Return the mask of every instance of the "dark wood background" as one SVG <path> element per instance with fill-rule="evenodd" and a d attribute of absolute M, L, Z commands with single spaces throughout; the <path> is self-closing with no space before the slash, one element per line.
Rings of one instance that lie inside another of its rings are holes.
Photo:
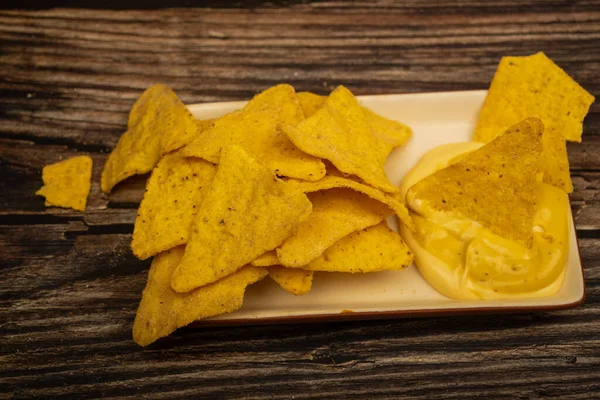
<path fill-rule="evenodd" d="M 584 144 L 568 145 L 575 190 L 571 197 L 587 285 L 586 305 L 572 310 L 530 314 L 206 329 L 185 328 L 144 350 L 131 341 L 132 324 L 149 263 L 135 260 L 128 247 L 143 178 L 120 186 L 109 199 L 101 194 L 98 184 L 102 163 L 124 129 L 129 108 L 143 89 L 158 81 L 171 85 L 186 103 L 243 99 L 275 83 L 288 82 L 298 88 L 324 94 L 340 83 L 360 94 L 486 89 L 501 55 L 524 55 L 543 50 L 595 96 L 600 96 L 600 1 L 459 1 L 432 0 L 399 2 L 382 1 L 344 2 L 334 1 L 205 3 L 202 7 L 169 9 L 155 0 L 141 4 L 145 10 L 135 10 L 126 2 L 58 2 L 64 8 L 48 8 L 47 2 L 25 1 L 12 6 L 38 9 L 0 9 L 0 398 L 58 398 L 127 397 L 166 398 L 400 398 L 428 399 L 439 398 L 600 398 L 600 102 L 593 105 L 584 127 Z M 41 186 L 42 166 L 83 152 L 94 158 L 94 182 L 87 213 L 45 208 L 35 191 Z M 190 2 L 174 2 L 168 6 L 188 6 Z M 94 9 L 72 8 L 84 4 Z"/>

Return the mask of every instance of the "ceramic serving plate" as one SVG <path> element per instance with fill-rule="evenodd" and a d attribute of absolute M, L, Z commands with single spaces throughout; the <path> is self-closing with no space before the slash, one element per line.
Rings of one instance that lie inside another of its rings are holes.
<path fill-rule="evenodd" d="M 583 275 L 574 226 L 571 217 L 570 250 L 564 283 L 559 293 L 550 297 L 531 299 L 493 300 L 454 300 L 441 295 L 426 282 L 414 264 L 402 271 L 389 271 L 366 274 L 325 273 L 315 272 L 312 291 L 304 296 L 293 296 L 277 286 L 272 280 L 267 278 L 247 289 L 243 307 L 236 312 L 203 321 L 199 324 L 221 325 L 273 323 L 321 320 L 394 318 L 392 317 L 481 313 L 496 313 L 562 309 L 576 306 L 582 303 L 585 293 Z M 392 183 L 399 185 L 405 175 L 426 151 L 443 144 L 470 141 L 486 91 L 451 92 L 366 96 L 359 96 L 360 103 L 385 117 L 403 122 L 412 128 L 413 136 L 406 145 L 392 152 L 387 161 L 386 170 Z M 228 102 L 189 105 L 189 109 L 197 119 L 215 118 L 242 107 L 246 102 Z M 389 219 L 390 226 L 397 230 L 396 219 Z"/>

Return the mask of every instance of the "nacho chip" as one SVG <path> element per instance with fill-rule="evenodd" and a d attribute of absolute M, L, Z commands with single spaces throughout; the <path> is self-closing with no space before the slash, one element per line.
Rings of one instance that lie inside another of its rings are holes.
<path fill-rule="evenodd" d="M 401 238 L 399 234 L 388 227 L 385 221 L 373 226 L 353 233 L 341 239 L 328 249 L 320 256 L 302 268 L 308 271 L 321 271 L 355 273 L 365 273 L 389 270 L 401 270 L 409 266 L 413 260 L 413 254 Z"/>
<path fill-rule="evenodd" d="M 210 119 L 211 120 L 195 120 L 194 122 L 197 128 L 195 133 L 190 130 L 174 130 L 170 131 L 165 134 L 161 143 L 161 154 L 163 155 L 179 149 L 185 146 L 213 125 L 214 120 Z"/>
<path fill-rule="evenodd" d="M 275 250 L 273 250 L 265 253 L 253 261 L 252 261 L 251 265 L 259 267 L 264 267 L 273 266 L 279 264 L 279 261 Z"/>
<path fill-rule="evenodd" d="M 105 193 L 109 193 L 116 184 L 133 175 L 146 173 L 152 170 L 162 155 L 169 151 L 175 150 L 176 146 L 185 144 L 198 135 L 198 127 L 192 115 L 169 87 L 158 83 L 146 90 L 135 103 L 130 112 L 127 131 L 120 138 L 116 148 L 110 154 L 102 172 L 101 187 Z M 166 147 L 162 147 L 164 142 Z"/>
<path fill-rule="evenodd" d="M 364 194 L 389 206 L 403 223 L 410 229 L 414 231 L 414 225 L 411 219 L 408 211 L 401 197 L 383 192 L 375 188 L 343 176 L 343 174 L 333 167 L 328 167 L 327 171 L 327 175 L 318 181 L 312 182 L 307 181 L 291 180 L 287 181 L 291 184 L 297 185 L 300 191 L 307 193 L 335 188 L 348 188 Z"/>
<path fill-rule="evenodd" d="M 362 107 L 366 119 L 374 135 L 380 139 L 388 141 L 395 147 L 404 144 L 410 137 L 412 133 L 411 129 L 407 126 L 396 121 L 390 120 L 377 114 L 366 107 Z M 317 110 L 323 107 L 327 99 L 327 96 L 320 96 L 310 92 L 299 92 L 297 96 L 305 118 L 308 118 L 315 114 Z"/>
<path fill-rule="evenodd" d="M 274 266 L 272 267 L 268 268 L 269 277 L 273 279 L 281 288 L 290 293 L 296 295 L 302 295 L 310 292 L 312 285 L 314 271 L 307 271 L 300 269 L 292 269 L 279 266 Z"/>
<path fill-rule="evenodd" d="M 35 194 L 45 197 L 45 205 L 67 208 L 71 208 L 80 211 L 85 211 L 91 184 L 92 167 L 93 161 L 89 156 L 77 156 L 72 158 L 48 165 L 44 166 L 42 173 L 42 179 L 44 184 Z"/>
<path fill-rule="evenodd" d="M 149 272 L 148 278 L 136 316 L 133 329 L 133 337 L 136 343 L 145 347 L 160 338 L 168 335 L 177 329 L 197 320 L 231 312 L 241 308 L 246 287 L 251 284 L 264 278 L 267 274 L 267 269 L 248 266 L 212 284 L 187 293 L 178 293 L 172 290 L 170 286 L 172 274 L 184 253 L 184 245 L 159 254 L 153 261 Z"/>
<path fill-rule="evenodd" d="M 192 221 L 200 208 L 204 193 L 211 184 L 216 172 L 216 166 L 204 160 L 184 157 L 179 152 L 166 154 L 153 171 L 148 183 L 136 218 L 131 247 L 135 256 L 141 259 L 145 259 L 156 254 L 187 242 Z"/>
<path fill-rule="evenodd" d="M 365 113 L 352 93 L 344 87 L 340 86 L 332 92 L 326 101 L 324 106 L 313 115 L 295 126 L 289 125 L 284 127 L 284 131 L 296 146 L 307 153 L 317 157 L 328 159 L 342 172 L 356 175 L 370 185 L 387 192 L 398 192 L 398 188 L 390 183 L 384 170 L 384 165 L 391 150 L 401 144 L 401 141 L 393 142 L 381 139 L 378 135 L 374 134 L 366 118 Z"/>
<path fill-rule="evenodd" d="M 546 131 L 559 131 L 570 141 L 581 142 L 582 122 L 594 100 L 593 96 L 584 89 L 542 52 L 530 56 L 520 57 L 503 57 L 500 62 L 479 117 L 474 137 L 475 141 L 489 142 L 514 124 L 530 116 L 537 117 L 542 120 Z"/>
<path fill-rule="evenodd" d="M 392 214 L 391 210 L 384 204 L 354 190 L 343 188 L 337 188 L 328 190 L 310 193 L 309 198 L 313 205 L 313 211 L 305 222 L 301 224 L 295 234 L 287 239 L 280 247 L 276 249 L 279 262 L 285 267 L 301 267 L 309 263 L 320 255 L 337 241 L 351 233 L 377 224 Z"/>
<path fill-rule="evenodd" d="M 565 139 L 570 141 L 581 142 L 583 120 L 594 100 L 593 96 L 580 86 L 550 59 L 542 52 L 526 57 L 503 57 L 500 62 L 479 117 L 473 140 L 487 143 L 518 122 L 528 117 L 537 117 L 541 119 L 545 127 L 543 142 L 544 162 L 544 182 L 554 185 L 570 193 L 573 189 L 570 178 Z"/>
<path fill-rule="evenodd" d="M 288 124 L 295 125 L 304 119 L 302 112 L 293 88 L 289 85 L 278 85 L 263 92 L 250 101 L 243 110 L 237 111 L 224 116 L 214 121 L 213 125 L 183 150 L 185 156 L 203 158 L 213 163 L 217 163 L 222 149 L 233 144 L 242 146 L 250 155 L 264 163 L 278 175 L 307 180 L 316 180 L 325 175 L 325 168 L 321 160 L 317 158 L 304 153 L 294 146 L 289 139 L 281 130 L 282 124 Z"/>
<path fill-rule="evenodd" d="M 239 146 L 232 146 L 224 149 L 212 186 L 207 192 L 194 222 L 184 256 L 172 277 L 172 288 L 178 292 L 187 292 L 198 287 L 211 283 L 232 273 L 251 262 L 264 253 L 278 246 L 297 229 L 298 225 L 306 219 L 311 212 L 312 206 L 306 195 L 274 176 L 270 170 L 248 155 L 244 149 Z"/>
<path fill-rule="evenodd" d="M 362 107 L 367 121 L 373 133 L 377 139 L 387 142 L 392 149 L 405 144 L 410 138 L 412 134 L 412 130 L 407 126 L 397 121 L 391 120 L 377 114 L 366 107 Z"/>
<path fill-rule="evenodd" d="M 422 180 L 408 190 L 406 198 L 411 209 L 427 218 L 431 218 L 442 213 L 458 213 L 458 218 L 465 217 L 478 222 L 492 232 L 505 238 L 516 241 L 530 247 L 532 242 L 533 217 L 536 209 L 536 176 L 540 171 L 543 125 L 538 118 L 529 118 L 512 127 L 503 135 L 470 154 L 462 160 L 445 168 Z"/>
<path fill-rule="evenodd" d="M 322 96 L 309 92 L 298 92 L 297 95 L 299 102 L 305 118 L 311 117 L 318 109 L 322 108 L 325 103 L 327 96 Z"/>

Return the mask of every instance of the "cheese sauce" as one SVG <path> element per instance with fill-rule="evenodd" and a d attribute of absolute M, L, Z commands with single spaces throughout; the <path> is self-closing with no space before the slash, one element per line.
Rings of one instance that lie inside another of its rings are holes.
<path fill-rule="evenodd" d="M 569 202 L 567 194 L 555 187 L 542 183 L 537 183 L 537 209 L 534 216 L 533 243 L 531 248 L 499 236 L 474 221 L 461 216 L 424 209 L 426 205 L 416 199 L 406 199 L 416 226 L 416 232 L 412 233 L 401 224 L 401 234 L 415 254 L 415 262 L 421 273 L 434 288 L 446 296 L 457 299 L 485 299 L 528 298 L 549 296 L 557 293 L 562 285 L 569 247 L 568 235 L 569 231 Z M 405 196 L 410 187 L 431 174 L 461 159 L 471 152 L 481 147 L 482 143 L 469 142 L 444 145 L 434 149 L 423 156 L 419 162 L 406 176 L 401 186 L 401 193 Z M 426 219 L 420 215 L 419 211 L 424 215 L 433 215 Z"/>

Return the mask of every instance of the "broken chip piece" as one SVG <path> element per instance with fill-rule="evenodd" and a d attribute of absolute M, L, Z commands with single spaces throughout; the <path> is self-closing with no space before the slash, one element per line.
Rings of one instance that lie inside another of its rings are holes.
<path fill-rule="evenodd" d="M 172 287 L 176 292 L 187 292 L 220 279 L 234 272 L 266 252 L 278 246 L 297 229 L 298 225 L 307 219 L 313 207 L 305 194 L 276 177 L 271 170 L 254 159 L 241 147 L 235 145 L 224 149 L 213 183 L 206 193 L 198 213 L 195 218 L 183 258 L 173 274 Z"/>
<path fill-rule="evenodd" d="M 288 267 L 301 267 L 309 263 L 340 239 L 351 233 L 377 224 L 392 215 L 392 211 L 386 205 L 363 194 L 347 188 L 336 188 L 327 190 L 309 193 L 309 198 L 313 206 L 312 212 L 306 221 L 300 224 L 296 233 L 287 239 L 281 246 L 276 249 L 278 259 L 281 265 Z"/>
<path fill-rule="evenodd" d="M 127 131 L 120 138 L 116 147 L 110 154 L 102 172 L 101 185 L 103 192 L 109 193 L 116 184 L 129 177 L 138 174 L 144 174 L 152 170 L 162 155 L 183 145 L 195 138 L 198 133 L 198 124 L 189 111 L 170 88 L 161 84 L 157 84 L 146 90 L 135 103 L 130 112 Z"/>
<path fill-rule="evenodd" d="M 512 127 L 505 133 L 461 160 L 427 177 L 408 189 L 406 198 L 410 208 L 419 214 L 435 222 L 437 215 L 443 226 L 444 214 L 449 213 L 460 220 L 466 218 L 476 221 L 496 234 L 531 248 L 533 220 L 536 207 L 536 180 L 541 167 L 542 135 L 544 128 L 542 122 L 536 118 L 529 118 Z"/>
<path fill-rule="evenodd" d="M 142 202 L 139 207 L 135 223 L 131 247 L 135 256 L 144 259 L 179 245 L 187 243 L 191 224 L 195 215 L 199 210 L 203 198 L 203 194 L 211 184 L 217 169 L 213 164 L 201 159 L 183 157 L 178 151 L 164 156 L 153 171 L 148 181 Z"/>
<path fill-rule="evenodd" d="M 281 288 L 290 293 L 296 295 L 303 295 L 311 291 L 314 272 L 301 269 L 295 269 L 278 266 L 270 266 L 268 270 L 269 277 L 275 281 Z"/>
<path fill-rule="evenodd" d="M 321 160 L 299 150 L 281 130 L 282 124 L 289 124 L 294 125 L 301 122 L 304 118 L 293 88 L 289 85 L 278 85 L 259 94 L 246 105 L 243 110 L 237 111 L 226 115 L 214 121 L 211 127 L 200 135 L 182 151 L 185 156 L 203 158 L 213 163 L 217 163 L 222 149 L 233 144 L 241 146 L 253 157 L 264 163 L 278 175 L 307 180 L 316 180 L 325 175 L 325 167 Z"/>
<path fill-rule="evenodd" d="M 79 211 L 85 211 L 91 184 L 92 166 L 92 159 L 88 156 L 78 156 L 60 162 L 44 166 L 42 173 L 42 178 L 44 186 L 37 191 L 36 195 L 45 196 L 45 206 L 54 206 L 68 208 L 72 208 Z"/>
<path fill-rule="evenodd" d="M 379 120 L 377 134 L 372 130 L 362 108 L 352 93 L 343 86 L 339 86 L 330 95 L 323 106 L 310 117 L 296 125 L 288 125 L 284 127 L 284 131 L 295 145 L 303 151 L 314 156 L 329 160 L 342 172 L 356 175 L 370 185 L 386 192 L 398 192 L 398 188 L 390 183 L 384 170 L 384 165 L 391 150 L 405 142 L 404 136 L 392 134 L 393 129 L 383 128 L 384 124 Z M 384 136 L 387 140 L 381 140 Z"/>
<path fill-rule="evenodd" d="M 267 274 L 267 269 L 248 266 L 216 282 L 187 293 L 177 293 L 171 289 L 171 279 L 173 272 L 183 256 L 184 252 L 184 246 L 179 246 L 157 255 L 153 261 L 148 274 L 148 279 L 136 315 L 133 330 L 133 337 L 136 343 L 145 347 L 160 338 L 168 335 L 177 329 L 197 320 L 232 312 L 242 307 L 245 290 L 247 286 L 264 278 Z"/>

